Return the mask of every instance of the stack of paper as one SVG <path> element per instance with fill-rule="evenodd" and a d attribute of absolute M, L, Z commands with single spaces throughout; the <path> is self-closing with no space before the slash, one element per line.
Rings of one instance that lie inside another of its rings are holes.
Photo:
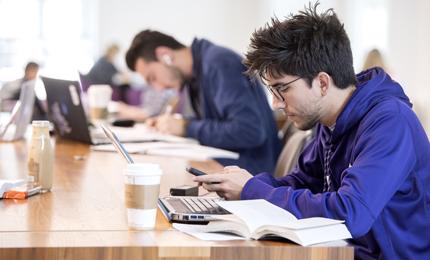
<path fill-rule="evenodd" d="M 238 159 L 240 154 L 231 151 L 215 148 L 201 145 L 194 143 L 186 143 L 164 142 L 146 142 L 144 143 L 124 143 L 123 145 L 129 153 L 135 153 L 152 155 L 163 156 L 181 157 L 190 159 L 195 160 L 206 160 L 212 158 L 221 158 Z M 91 146 L 94 151 L 110 151 L 114 152 L 115 150 L 114 146 L 110 144 L 106 145 Z"/>
<path fill-rule="evenodd" d="M 116 127 L 114 126 L 110 128 L 115 135 L 123 142 L 146 142 L 159 141 L 177 143 L 198 143 L 198 141 L 194 139 L 190 138 L 186 138 L 162 133 L 158 132 L 144 124 L 139 123 L 132 127 Z M 92 137 L 97 138 L 105 138 L 105 134 L 100 127 L 95 127 L 92 132 Z"/>

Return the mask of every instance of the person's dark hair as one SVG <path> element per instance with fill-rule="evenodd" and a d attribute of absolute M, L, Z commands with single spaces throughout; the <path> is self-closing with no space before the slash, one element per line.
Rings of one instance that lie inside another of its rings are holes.
<path fill-rule="evenodd" d="M 27 71 L 31 69 L 35 69 L 35 70 L 39 69 L 39 64 L 38 64 L 35 62 L 31 62 L 33 61 L 29 62 L 28 62 L 25 67 L 25 71 Z"/>
<path fill-rule="evenodd" d="M 134 71 L 134 67 L 137 59 L 140 57 L 148 61 L 156 61 L 155 49 L 160 46 L 167 47 L 173 49 L 180 49 L 186 47 L 174 38 L 170 36 L 157 31 L 148 30 L 144 30 L 137 34 L 134 38 L 126 54 L 126 61 L 127 65 L 130 70 Z"/>
<path fill-rule="evenodd" d="M 317 10 L 318 2 L 313 6 L 311 4 L 302 11 L 295 15 L 291 14 L 287 17 L 285 21 L 279 21 L 276 17 L 271 19 L 271 24 L 268 23 L 263 27 L 255 31 L 251 38 L 251 43 L 244 62 L 248 69 L 247 74 L 253 76 L 259 76 L 263 78 L 269 75 L 276 78 L 282 75 L 296 75 L 302 77 L 310 84 L 315 76 L 320 72 L 327 72 L 332 78 L 337 87 L 343 88 L 356 83 L 355 73 L 353 67 L 353 58 L 349 39 L 344 29 L 343 25 L 338 19 L 333 9 L 329 9 L 318 15 Z"/>

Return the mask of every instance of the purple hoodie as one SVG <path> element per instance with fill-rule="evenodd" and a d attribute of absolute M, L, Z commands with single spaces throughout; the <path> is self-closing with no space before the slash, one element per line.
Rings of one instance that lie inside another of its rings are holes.
<path fill-rule="evenodd" d="M 357 74 L 357 88 L 337 119 L 334 131 L 324 126 L 318 124 L 316 138 L 308 145 L 300 156 L 298 164 L 291 173 L 280 179 L 275 179 L 267 173 L 261 173 L 247 182 L 241 194 L 241 199 L 252 199 L 263 198 L 291 212 L 298 218 L 316 217 L 318 216 L 344 220 L 353 237 L 350 242 L 355 248 L 356 258 L 367 259 L 430 259 L 430 146 L 428 138 L 421 124 L 411 108 L 411 104 L 398 83 L 394 81 L 380 67 Z"/>

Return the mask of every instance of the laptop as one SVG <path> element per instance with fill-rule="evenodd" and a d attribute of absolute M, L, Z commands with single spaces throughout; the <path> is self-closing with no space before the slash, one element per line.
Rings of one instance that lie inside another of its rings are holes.
<path fill-rule="evenodd" d="M 223 215 L 231 213 L 219 206 L 216 202 L 217 201 L 222 199 L 218 197 L 207 197 L 185 196 L 170 196 L 158 199 L 158 203 L 159 207 L 163 213 L 170 222 L 191 223 L 203 224 L 216 219 L 216 216 Z M 130 155 L 118 139 L 114 132 L 110 128 L 105 125 L 101 125 L 101 127 L 108 139 L 112 142 L 118 153 L 120 153 L 128 163 L 134 163 L 134 162 Z"/>
<path fill-rule="evenodd" d="M 41 77 L 44 84 L 47 96 L 48 110 L 48 117 L 53 124 L 58 135 L 63 138 L 94 145 L 110 143 L 109 138 L 108 140 L 101 129 L 95 127 L 88 122 L 82 101 L 80 85 L 78 81 L 73 81 Z M 143 140 L 133 138 L 122 137 L 128 142 L 138 142 Z"/>
<path fill-rule="evenodd" d="M 167 196 L 169 197 L 159 198 L 158 202 L 158 206 L 165 216 L 170 222 L 187 223 L 203 224 L 207 223 L 212 220 L 216 220 L 218 216 L 222 215 L 231 214 L 231 213 L 219 206 L 216 202 L 223 199 L 219 197 L 206 197 L 184 196 Z"/>

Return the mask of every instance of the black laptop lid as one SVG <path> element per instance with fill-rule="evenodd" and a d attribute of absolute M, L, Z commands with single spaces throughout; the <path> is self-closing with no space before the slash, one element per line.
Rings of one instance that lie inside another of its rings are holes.
<path fill-rule="evenodd" d="M 55 129 L 58 135 L 65 139 L 69 139 L 91 144 L 91 139 L 88 127 L 88 123 L 86 117 L 82 104 L 80 94 L 80 87 L 78 81 L 72 81 L 41 77 L 44 84 L 47 96 L 48 110 L 48 114 L 50 121 L 54 123 Z"/>

